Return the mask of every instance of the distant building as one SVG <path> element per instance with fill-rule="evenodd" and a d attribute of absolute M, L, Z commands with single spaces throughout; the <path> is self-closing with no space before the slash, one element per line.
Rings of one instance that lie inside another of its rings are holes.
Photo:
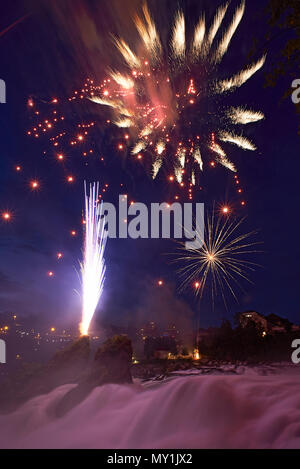
<path fill-rule="evenodd" d="M 145 341 L 147 337 L 158 337 L 159 335 L 159 330 L 157 324 L 153 321 L 151 321 L 149 322 L 141 328 L 140 328 L 138 332 L 138 336 L 144 341 Z"/>
<path fill-rule="evenodd" d="M 248 312 L 240 313 L 239 316 L 239 322 L 242 327 L 247 327 L 249 324 L 254 322 L 257 326 L 265 331 L 267 331 L 268 327 L 268 323 L 266 318 L 261 314 L 260 314 L 255 311 L 246 311 Z"/>
<path fill-rule="evenodd" d="M 179 338 L 180 332 L 177 328 L 175 324 L 171 324 L 173 325 L 169 325 L 168 328 L 166 328 L 163 335 L 165 335 L 173 338 L 177 340 Z"/>
<path fill-rule="evenodd" d="M 168 358 L 172 355 L 177 355 L 177 345 L 175 339 L 171 337 L 167 336 L 157 337 L 158 338 L 150 337 L 146 337 L 144 344 L 144 353 L 147 359 L 155 358 L 164 359 Z"/>
<path fill-rule="evenodd" d="M 239 314 L 239 322 L 242 327 L 245 327 L 251 323 L 251 322 L 256 324 L 258 328 L 262 330 L 264 334 L 287 333 L 287 332 L 296 331 L 300 330 L 300 326 L 296 325 L 292 323 L 287 319 L 279 316 L 275 314 L 269 314 L 268 317 L 254 311 L 247 311 Z"/>

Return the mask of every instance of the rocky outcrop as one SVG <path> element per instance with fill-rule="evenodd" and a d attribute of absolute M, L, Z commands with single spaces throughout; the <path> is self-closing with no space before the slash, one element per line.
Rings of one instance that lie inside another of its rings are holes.
<path fill-rule="evenodd" d="M 89 372 L 81 381 L 76 388 L 72 389 L 62 400 L 57 409 L 57 415 L 60 417 L 64 415 L 86 398 L 95 387 L 110 383 L 121 384 L 128 384 L 132 383 L 131 369 L 132 358 L 133 352 L 131 342 L 126 336 L 116 336 L 106 341 L 97 351 L 94 361 Z"/>
<path fill-rule="evenodd" d="M 26 401 L 38 395 L 47 394 L 57 387 L 65 384 L 78 383 L 87 371 L 90 354 L 90 342 L 88 337 L 82 337 L 74 342 L 64 350 L 57 352 L 47 365 L 43 365 L 25 364 L 16 374 L 8 378 L 1 387 L 0 396 L 0 411 L 5 412 L 11 411 Z"/>

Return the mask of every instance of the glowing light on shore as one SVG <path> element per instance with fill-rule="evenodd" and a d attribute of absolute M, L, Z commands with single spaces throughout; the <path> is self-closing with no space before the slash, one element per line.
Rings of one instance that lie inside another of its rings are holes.
<path fill-rule="evenodd" d="M 99 183 L 90 184 L 89 195 L 85 184 L 85 218 L 84 257 L 81 265 L 82 281 L 82 298 L 83 302 L 82 313 L 82 321 L 80 325 L 80 332 L 82 336 L 88 335 L 90 325 L 103 291 L 106 270 L 104 256 L 107 238 L 107 234 L 105 230 L 105 223 L 103 217 L 103 205 L 99 201 Z"/>

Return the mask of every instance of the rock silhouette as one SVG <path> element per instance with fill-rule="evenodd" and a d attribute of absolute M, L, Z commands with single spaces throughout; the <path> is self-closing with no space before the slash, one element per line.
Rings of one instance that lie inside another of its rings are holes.
<path fill-rule="evenodd" d="M 132 378 L 130 369 L 132 364 L 132 357 L 133 353 L 131 341 L 125 336 L 115 336 L 104 343 L 96 352 L 94 361 L 89 372 L 81 381 L 76 388 L 72 389 L 63 399 L 57 408 L 57 416 L 60 417 L 64 415 L 81 402 L 88 396 L 95 387 L 110 383 L 121 384 L 132 384 Z"/>

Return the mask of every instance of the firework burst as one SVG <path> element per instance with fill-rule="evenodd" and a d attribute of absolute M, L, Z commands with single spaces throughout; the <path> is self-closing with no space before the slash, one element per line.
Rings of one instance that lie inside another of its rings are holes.
<path fill-rule="evenodd" d="M 170 43 L 167 47 L 163 46 L 159 33 L 146 4 L 143 7 L 143 15 L 135 17 L 135 23 L 140 39 L 134 51 L 123 38 L 115 38 L 115 44 L 124 61 L 124 71 L 110 71 L 110 75 L 102 85 L 91 90 L 90 98 L 93 102 L 106 107 L 111 111 L 111 122 L 120 128 L 126 129 L 130 135 L 129 150 L 133 156 L 145 153 L 155 179 L 162 167 L 170 168 L 178 182 L 183 185 L 185 180 L 194 186 L 202 171 L 213 161 L 236 173 L 236 167 L 230 159 L 222 145 L 234 144 L 245 150 L 256 151 L 256 146 L 242 134 L 241 127 L 265 118 L 261 112 L 253 111 L 244 107 L 226 107 L 223 101 L 224 95 L 234 91 L 248 81 L 264 65 L 265 57 L 226 79 L 221 79 L 220 66 L 244 14 L 245 2 L 241 1 L 229 22 L 229 2 L 219 8 L 211 23 L 202 14 L 195 28 L 192 43 L 187 42 L 185 17 L 179 10 L 175 17 Z"/>
<path fill-rule="evenodd" d="M 257 232 L 253 231 L 245 234 L 238 234 L 240 227 L 244 220 L 230 221 L 229 216 L 217 216 L 214 213 L 207 219 L 204 236 L 199 226 L 196 227 L 197 235 L 197 239 L 202 240 L 202 247 L 198 249 L 186 248 L 185 243 L 180 244 L 180 253 L 174 262 L 181 264 L 178 272 L 181 280 L 180 290 L 184 290 L 193 286 L 198 297 L 202 298 L 205 288 L 210 285 L 213 304 L 215 298 L 220 295 L 222 296 L 225 306 L 226 304 L 225 294 L 228 290 L 232 296 L 237 300 L 235 291 L 235 287 L 241 287 L 241 280 L 251 282 L 247 275 L 259 265 L 247 259 L 248 255 L 260 252 L 254 248 L 260 243 L 251 241 L 251 237 Z M 223 214 L 227 213 L 227 211 L 223 211 Z"/>
<path fill-rule="evenodd" d="M 82 321 L 80 325 L 80 331 L 83 336 L 88 335 L 90 324 L 102 294 L 105 278 L 105 269 L 106 271 L 104 256 L 107 238 L 106 230 L 104 229 L 105 225 L 102 215 L 102 202 L 99 207 L 99 184 L 94 184 L 89 186 L 91 187 L 88 195 L 85 183 L 85 224 L 84 257 L 82 265 L 81 263 L 82 281 L 83 304 L 82 313 Z"/>

